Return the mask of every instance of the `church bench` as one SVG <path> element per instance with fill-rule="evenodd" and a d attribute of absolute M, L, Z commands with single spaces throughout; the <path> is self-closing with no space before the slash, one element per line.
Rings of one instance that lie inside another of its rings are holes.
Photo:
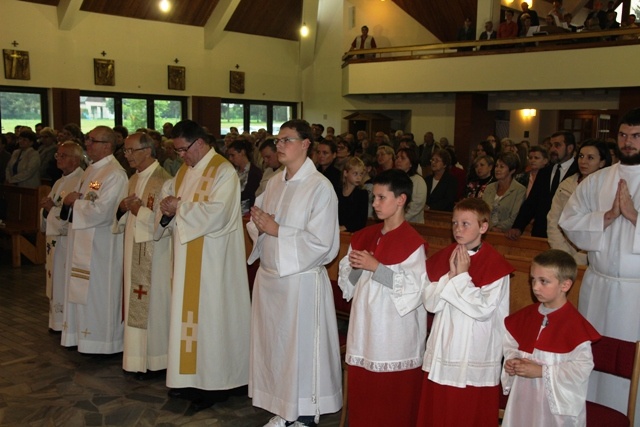
<path fill-rule="evenodd" d="M 3 224 L 0 228 L 0 233 L 10 237 L 11 241 L 12 267 L 21 267 L 21 256 L 23 255 L 34 264 L 45 264 L 46 237 L 40 230 L 40 209 L 39 204 L 41 199 L 49 194 L 51 187 L 42 185 L 37 188 L 26 188 L 7 185 L 1 185 L 0 190 L 0 198 L 6 207 L 6 213 Z"/>

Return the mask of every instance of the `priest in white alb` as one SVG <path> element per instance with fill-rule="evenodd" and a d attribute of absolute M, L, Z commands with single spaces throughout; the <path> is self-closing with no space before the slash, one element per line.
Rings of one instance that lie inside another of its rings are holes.
<path fill-rule="evenodd" d="M 170 397 L 192 400 L 191 410 L 197 411 L 207 408 L 236 394 L 246 394 L 249 372 L 250 303 L 243 230 L 240 206 L 240 183 L 234 167 L 208 144 L 208 137 L 203 128 L 193 121 L 184 120 L 174 126 L 172 133 L 175 150 L 185 162 L 172 180 L 165 182 L 161 196 L 161 214 L 156 231 L 156 239 L 171 229 L 173 234 L 174 263 L 167 376 Z"/>
<path fill-rule="evenodd" d="M 640 340 L 640 311 L 637 306 L 640 299 L 640 230 L 637 223 L 640 200 L 640 108 L 635 108 L 619 119 L 618 144 L 620 151 L 620 162 L 595 172 L 582 181 L 567 203 L 560 217 L 559 224 L 567 236 L 578 248 L 588 251 L 588 266 L 581 285 L 578 308 L 581 314 L 603 335 L 633 342 Z M 590 376 L 588 400 L 611 407 L 626 414 L 629 380 L 595 371 Z M 640 427 L 640 417 L 636 417 L 635 426 Z M 640 399 L 636 405 L 636 414 L 640 409 Z"/>
<path fill-rule="evenodd" d="M 116 145 L 116 138 L 112 129 L 105 126 L 98 126 L 90 132 L 85 141 L 87 154 L 92 162 L 84 172 L 77 189 L 64 197 L 60 217 L 70 221 L 69 232 L 69 247 L 67 257 L 67 287 L 61 345 L 68 347 L 76 346 L 80 353 L 112 354 L 121 352 L 123 347 L 123 324 L 122 301 L 123 273 L 123 234 L 112 234 L 112 228 L 119 203 L 126 196 L 127 186 L 127 175 L 113 155 Z"/>
<path fill-rule="evenodd" d="M 167 233 L 159 241 L 154 241 L 154 233 L 156 214 L 159 210 L 161 190 L 164 184 L 172 176 L 156 161 L 154 140 L 146 133 L 135 133 L 128 136 L 124 142 L 123 152 L 131 167 L 136 170 L 129 180 L 128 196 L 120 202 L 117 215 L 118 221 L 114 231 L 120 233 L 124 231 L 124 331 L 123 370 L 136 374 L 136 378 L 140 380 L 150 379 L 162 374 L 167 369 L 167 354 L 168 350 L 172 263 L 171 235 Z"/>
<path fill-rule="evenodd" d="M 62 200 L 67 194 L 76 190 L 84 170 L 80 166 L 83 159 L 83 151 L 79 144 L 69 140 L 59 146 L 55 155 L 57 167 L 62 171 L 63 176 L 55 182 L 49 195 L 40 201 L 41 211 L 41 229 L 46 235 L 46 294 L 50 301 L 49 314 L 49 329 L 56 331 L 62 331 L 64 318 L 64 302 L 66 290 L 66 267 L 68 222 L 60 218 Z"/>

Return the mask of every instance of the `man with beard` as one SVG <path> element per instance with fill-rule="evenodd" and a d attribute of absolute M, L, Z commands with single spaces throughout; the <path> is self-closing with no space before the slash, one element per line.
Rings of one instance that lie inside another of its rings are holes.
<path fill-rule="evenodd" d="M 558 223 L 571 241 L 578 247 L 588 251 L 589 265 L 584 275 L 580 292 L 579 309 L 600 334 L 630 341 L 640 340 L 640 312 L 637 306 L 640 299 L 640 234 L 636 225 L 638 217 L 637 205 L 640 200 L 640 108 L 635 108 L 620 119 L 618 145 L 620 149 L 620 162 L 590 175 L 580 184 L 569 200 Z M 590 378 L 588 400 L 608 406 L 620 411 L 626 411 L 626 398 L 629 382 L 621 378 L 594 372 Z"/>
<path fill-rule="evenodd" d="M 551 202 L 560 182 L 577 172 L 578 166 L 574 159 L 576 148 L 575 136 L 570 131 L 558 131 L 551 136 L 551 147 L 549 151 L 550 162 L 552 166 L 547 167 L 539 171 L 536 179 L 527 198 L 522 205 L 511 229 L 507 231 L 506 236 L 512 240 L 518 240 L 527 225 L 534 219 L 531 236 L 547 238 L 547 215 L 551 207 Z"/>

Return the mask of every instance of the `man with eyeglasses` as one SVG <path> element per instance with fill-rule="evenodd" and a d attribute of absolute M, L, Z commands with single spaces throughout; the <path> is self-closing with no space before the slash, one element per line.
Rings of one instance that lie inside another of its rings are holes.
<path fill-rule="evenodd" d="M 192 120 L 184 120 L 173 126 L 172 135 L 175 150 L 185 162 L 174 178 L 165 183 L 160 196 L 161 217 L 156 232 L 156 240 L 164 233 L 172 232 L 174 242 L 173 279 L 168 353 L 167 382 L 170 397 L 192 400 L 191 410 L 200 411 L 237 394 L 245 394 L 249 376 L 250 301 L 240 201 L 240 183 L 234 167 L 208 145 L 206 131 Z"/>
<path fill-rule="evenodd" d="M 68 243 L 68 222 L 60 219 L 60 214 L 63 198 L 69 193 L 77 189 L 84 171 L 80 166 L 83 160 L 83 151 L 80 145 L 72 141 L 68 141 L 57 147 L 57 151 L 54 156 L 58 168 L 62 173 L 62 177 L 55 182 L 49 194 L 40 201 L 41 213 L 41 231 L 46 233 L 46 294 L 49 299 L 50 306 L 49 311 L 49 329 L 58 332 L 63 330 L 66 288 L 66 262 Z"/>
<path fill-rule="evenodd" d="M 62 200 L 61 219 L 69 221 L 69 249 L 67 259 L 67 291 L 61 344 L 66 347 L 77 347 L 78 352 L 92 354 L 110 354 L 121 353 L 123 344 L 122 301 L 123 259 L 123 243 L 122 234 L 112 234 L 112 228 L 119 202 L 126 196 L 127 175 L 113 155 L 116 145 L 116 138 L 112 129 L 105 126 L 98 126 L 90 132 L 85 142 L 87 155 L 92 162 L 83 173 L 76 191 L 69 192 Z"/>
<path fill-rule="evenodd" d="M 138 380 L 147 380 L 161 375 L 167 367 L 172 264 L 167 261 L 171 259 L 171 236 L 167 234 L 157 241 L 153 241 L 156 215 L 159 211 L 160 195 L 163 185 L 172 176 L 160 165 L 155 156 L 155 141 L 150 135 L 143 133 L 135 133 L 125 138 L 123 152 L 127 159 L 130 167 L 135 168 L 136 172 L 129 180 L 128 195 L 120 202 L 116 216 L 119 224 L 113 230 L 120 233 L 124 232 L 124 326 L 123 371 L 135 373 Z"/>
<path fill-rule="evenodd" d="M 588 251 L 589 264 L 584 276 L 580 291 L 579 310 L 596 329 L 603 335 L 629 341 L 640 341 L 640 311 L 637 306 L 640 299 L 640 234 L 638 230 L 638 206 L 640 202 L 640 107 L 627 112 L 619 121 L 618 144 L 620 151 L 620 162 L 592 173 L 580 183 L 566 205 L 558 223 L 569 239 L 579 248 Z M 624 413 L 627 407 L 629 381 L 611 375 L 593 372 L 590 378 L 587 400 L 608 406 Z"/>
<path fill-rule="evenodd" d="M 248 390 L 254 404 L 276 415 L 265 425 L 269 427 L 300 426 L 315 426 L 321 414 L 339 411 L 342 402 L 341 385 L 341 365 L 335 313 L 331 287 L 325 266 L 335 258 L 339 250 L 338 206 L 337 197 L 330 181 L 321 174 L 308 156 L 313 138 L 311 127 L 304 120 L 291 120 L 281 126 L 276 143 L 278 158 L 285 168 L 269 180 L 266 190 L 255 202 L 247 228 L 254 245 L 248 260 L 249 265 L 259 259 L 260 263 L 253 289 L 251 345 L 251 376 Z"/>

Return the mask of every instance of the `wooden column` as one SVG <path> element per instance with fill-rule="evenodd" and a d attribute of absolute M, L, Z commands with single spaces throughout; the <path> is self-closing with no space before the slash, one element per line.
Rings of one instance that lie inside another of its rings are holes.
<path fill-rule="evenodd" d="M 488 104 L 488 95 L 476 93 L 456 93 L 455 115 L 454 146 L 458 162 L 466 168 L 469 163 L 472 149 L 476 147 L 478 143 L 484 140 L 490 134 L 495 133 L 495 112 L 487 110 Z"/>
<path fill-rule="evenodd" d="M 52 88 L 52 96 L 54 127 L 56 129 L 62 129 L 65 124 L 74 123 L 80 126 L 80 90 L 76 89 L 70 89 Z"/>
<path fill-rule="evenodd" d="M 219 138 L 221 129 L 220 125 L 221 121 L 221 98 L 214 97 L 192 96 L 192 119 L 200 125 L 207 128 L 216 138 Z"/>

